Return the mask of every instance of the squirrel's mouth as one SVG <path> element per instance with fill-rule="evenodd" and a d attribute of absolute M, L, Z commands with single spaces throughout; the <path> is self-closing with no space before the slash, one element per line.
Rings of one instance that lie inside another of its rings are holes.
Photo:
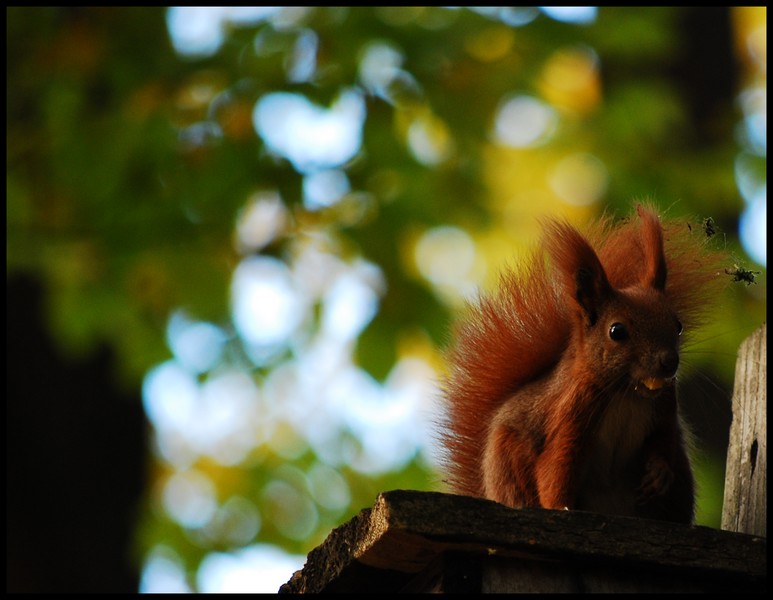
<path fill-rule="evenodd" d="M 674 381 L 674 377 L 665 378 L 661 377 L 647 377 L 639 381 L 635 388 L 636 391 L 647 393 L 659 393 L 662 388 Z M 644 388 L 648 391 L 646 392 L 641 388 Z"/>
<path fill-rule="evenodd" d="M 649 390 L 652 391 L 659 390 L 665 385 L 666 381 L 664 378 L 650 377 L 651 378 L 646 378 L 641 381 L 641 384 Z"/>

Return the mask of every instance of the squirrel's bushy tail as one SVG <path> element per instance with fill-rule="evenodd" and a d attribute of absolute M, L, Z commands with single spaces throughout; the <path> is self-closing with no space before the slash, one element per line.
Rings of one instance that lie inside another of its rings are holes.
<path fill-rule="evenodd" d="M 517 269 L 503 273 L 496 291 L 473 304 L 453 332 L 454 343 L 449 353 L 449 371 L 444 385 L 445 415 L 440 427 L 441 442 L 445 449 L 444 459 L 447 482 L 456 493 L 482 497 L 481 464 L 488 428 L 493 416 L 502 403 L 521 387 L 549 372 L 561 359 L 570 344 L 573 321 L 554 266 L 549 264 L 546 247 L 571 251 L 571 240 L 555 239 L 568 226 L 548 220 L 543 229 L 546 238 L 534 254 Z M 705 230 L 685 220 L 662 222 L 662 236 L 667 266 L 666 295 L 687 331 L 697 325 L 704 308 L 717 296 L 725 279 L 721 276 L 727 263 L 724 253 L 710 250 Z M 587 228 L 583 235 L 598 255 L 612 287 L 622 289 L 641 280 L 647 266 L 647 237 L 653 228 L 641 226 L 644 221 L 658 219 L 653 210 L 639 206 L 638 215 L 613 225 L 609 219 L 601 219 Z"/>

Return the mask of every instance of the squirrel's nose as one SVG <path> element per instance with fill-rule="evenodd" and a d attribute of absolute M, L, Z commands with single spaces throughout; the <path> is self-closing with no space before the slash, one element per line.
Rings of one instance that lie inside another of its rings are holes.
<path fill-rule="evenodd" d="M 679 364 L 679 353 L 675 350 L 666 350 L 659 353 L 658 358 L 658 366 L 662 374 L 666 377 L 670 377 L 675 374 Z"/>

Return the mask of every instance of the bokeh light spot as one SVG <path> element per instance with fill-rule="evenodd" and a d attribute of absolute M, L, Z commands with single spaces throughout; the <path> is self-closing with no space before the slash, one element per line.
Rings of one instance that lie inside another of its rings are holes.
<path fill-rule="evenodd" d="M 415 248 L 415 259 L 419 272 L 428 280 L 434 284 L 439 292 L 450 299 L 467 297 L 474 292 L 475 282 L 476 249 L 473 241 L 464 230 L 452 226 L 439 226 L 429 230 L 420 237 Z"/>
<path fill-rule="evenodd" d="M 494 132 L 495 139 L 506 145 L 517 148 L 523 148 L 537 146 L 548 141 L 556 129 L 558 122 L 557 113 L 551 106 L 533 97 L 524 95 L 519 95 L 505 99 L 500 105 L 495 116 Z"/>
<path fill-rule="evenodd" d="M 239 334 L 250 344 L 269 347 L 286 344 L 303 318 L 303 305 L 299 292 L 287 267 L 282 261 L 269 257 L 258 256 L 244 259 L 235 270 L 232 285 L 233 318 Z"/>
<path fill-rule="evenodd" d="M 288 554 L 275 546 L 267 544 L 256 544 L 231 553 L 213 552 L 207 555 L 199 567 L 197 574 L 198 590 L 203 593 L 276 593 L 282 584 L 286 583 L 294 571 L 302 567 L 306 557 Z"/>
<path fill-rule="evenodd" d="M 606 192 L 608 184 L 608 172 L 603 163 L 595 156 L 585 153 L 577 153 L 562 159 L 553 169 L 549 177 L 549 183 L 552 190 L 563 200 L 569 204 L 577 206 L 586 206 L 600 200 Z"/>
<path fill-rule="evenodd" d="M 194 470 L 189 470 L 184 472 L 176 472 L 169 477 L 163 489 L 163 505 L 170 517 L 184 527 L 193 529 L 204 526 L 213 516 L 217 507 L 215 487 L 211 480 L 203 474 Z"/>
<path fill-rule="evenodd" d="M 317 170 L 338 167 L 354 157 L 361 147 L 362 126 L 365 118 L 365 106 L 360 92 L 349 90 L 342 93 L 329 109 L 315 105 L 302 95 L 285 92 L 276 92 L 265 95 L 256 103 L 253 115 L 255 128 L 270 150 L 280 156 L 287 158 L 299 172 L 305 173 Z"/>

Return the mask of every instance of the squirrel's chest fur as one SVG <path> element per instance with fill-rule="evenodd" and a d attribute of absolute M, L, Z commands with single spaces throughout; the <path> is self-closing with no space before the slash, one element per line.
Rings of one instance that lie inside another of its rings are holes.
<path fill-rule="evenodd" d="M 651 400 L 631 394 L 614 396 L 600 418 L 598 424 L 587 440 L 588 446 L 585 451 L 585 460 L 582 462 L 577 509 L 633 515 L 635 511 L 635 489 L 642 476 L 642 450 L 645 440 L 653 430 L 654 408 Z"/>

